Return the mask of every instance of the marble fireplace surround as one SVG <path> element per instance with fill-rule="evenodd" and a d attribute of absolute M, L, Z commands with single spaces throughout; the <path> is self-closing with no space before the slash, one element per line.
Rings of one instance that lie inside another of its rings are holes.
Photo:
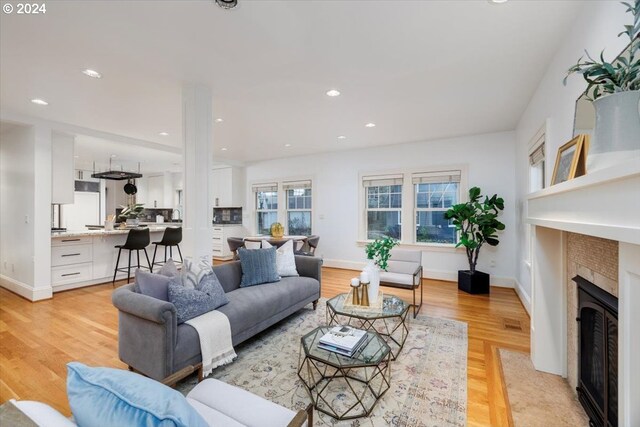
<path fill-rule="evenodd" d="M 531 246 L 532 257 L 531 272 L 532 293 L 531 298 L 531 359 L 536 369 L 564 376 L 575 388 L 576 376 L 576 342 L 575 307 L 577 300 L 575 285 L 570 279 L 577 273 L 619 298 L 618 374 L 619 406 L 619 426 L 640 426 L 640 362 L 638 358 L 640 350 L 640 162 L 635 159 L 611 168 L 600 170 L 529 195 L 527 202 L 527 222 L 532 225 Z M 585 250 L 586 244 L 593 244 L 592 249 Z"/>

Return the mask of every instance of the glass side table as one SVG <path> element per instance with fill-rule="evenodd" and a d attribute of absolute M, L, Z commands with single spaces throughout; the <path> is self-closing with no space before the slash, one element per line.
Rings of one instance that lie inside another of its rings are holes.
<path fill-rule="evenodd" d="M 390 348 L 376 331 L 368 331 L 365 344 L 350 358 L 318 347 L 318 342 L 332 327 L 322 326 L 313 330 L 302 337 L 298 372 L 298 376 L 303 382 L 316 409 L 338 420 L 346 420 L 368 416 L 378 401 L 390 387 Z"/>
<path fill-rule="evenodd" d="M 327 325 L 347 325 L 369 331 L 376 331 L 386 342 L 390 346 L 392 360 L 396 359 L 403 347 L 409 332 L 408 326 L 409 318 L 408 313 L 410 305 L 406 303 L 401 299 L 392 295 L 384 295 L 381 308 L 366 307 L 349 305 L 344 304 L 350 294 L 343 293 L 327 301 Z"/>

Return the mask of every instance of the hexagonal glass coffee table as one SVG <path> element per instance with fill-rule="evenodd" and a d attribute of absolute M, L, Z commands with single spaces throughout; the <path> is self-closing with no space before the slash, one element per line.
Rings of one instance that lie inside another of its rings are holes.
<path fill-rule="evenodd" d="M 327 325 L 346 325 L 365 330 L 372 330 L 378 332 L 391 348 L 392 360 L 396 359 L 403 347 L 409 332 L 408 325 L 409 320 L 408 313 L 410 305 L 394 295 L 384 295 L 381 308 L 357 306 L 345 304 L 348 300 L 349 294 L 345 292 L 327 301 Z"/>
<path fill-rule="evenodd" d="M 332 328 L 322 325 L 302 337 L 298 375 L 303 382 L 316 409 L 338 420 L 345 420 L 368 416 L 381 396 L 390 388 L 390 348 L 376 331 L 368 331 L 365 344 L 350 358 L 318 347 L 319 339 Z"/>

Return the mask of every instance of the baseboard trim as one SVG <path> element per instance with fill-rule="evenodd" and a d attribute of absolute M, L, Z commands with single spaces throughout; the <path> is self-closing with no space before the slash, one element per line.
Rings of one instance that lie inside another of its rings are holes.
<path fill-rule="evenodd" d="M 0 286 L 20 296 L 33 302 L 36 301 L 52 298 L 52 290 L 51 286 L 34 288 L 24 283 L 4 275 L 0 275 Z"/>
<path fill-rule="evenodd" d="M 515 290 L 522 304 L 527 312 L 530 317 L 531 315 L 531 301 L 530 297 L 525 291 L 522 286 L 516 278 L 515 283 Z"/>
<path fill-rule="evenodd" d="M 329 259 L 323 259 L 323 266 L 334 268 L 354 270 L 361 270 L 365 267 L 366 262 L 349 261 L 345 260 Z M 457 282 L 458 273 L 455 271 L 433 270 L 423 269 L 423 278 L 453 282 Z M 514 278 L 491 275 L 491 286 L 511 288 L 516 288 L 516 281 Z"/>

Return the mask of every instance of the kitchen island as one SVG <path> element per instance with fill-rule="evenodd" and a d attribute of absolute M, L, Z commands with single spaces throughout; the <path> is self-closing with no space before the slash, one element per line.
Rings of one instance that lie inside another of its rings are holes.
<path fill-rule="evenodd" d="M 57 292 L 112 281 L 118 251 L 114 246 L 125 244 L 129 229 L 117 229 L 111 230 L 76 230 L 56 232 L 51 233 L 51 280 L 53 292 Z M 168 223 L 148 225 L 151 237 L 150 242 L 160 241 L 166 228 L 172 226 L 180 226 L 180 224 Z M 132 277 L 138 262 L 136 258 L 136 252 L 132 252 Z M 149 258 L 152 262 L 154 245 L 150 244 L 147 248 Z M 118 272 L 117 279 L 126 279 L 126 272 Z M 120 262 L 122 267 L 127 265 L 127 257 L 122 256 Z M 141 254 L 140 265 L 148 265 L 145 257 Z M 164 250 L 157 257 L 164 259 Z"/>

